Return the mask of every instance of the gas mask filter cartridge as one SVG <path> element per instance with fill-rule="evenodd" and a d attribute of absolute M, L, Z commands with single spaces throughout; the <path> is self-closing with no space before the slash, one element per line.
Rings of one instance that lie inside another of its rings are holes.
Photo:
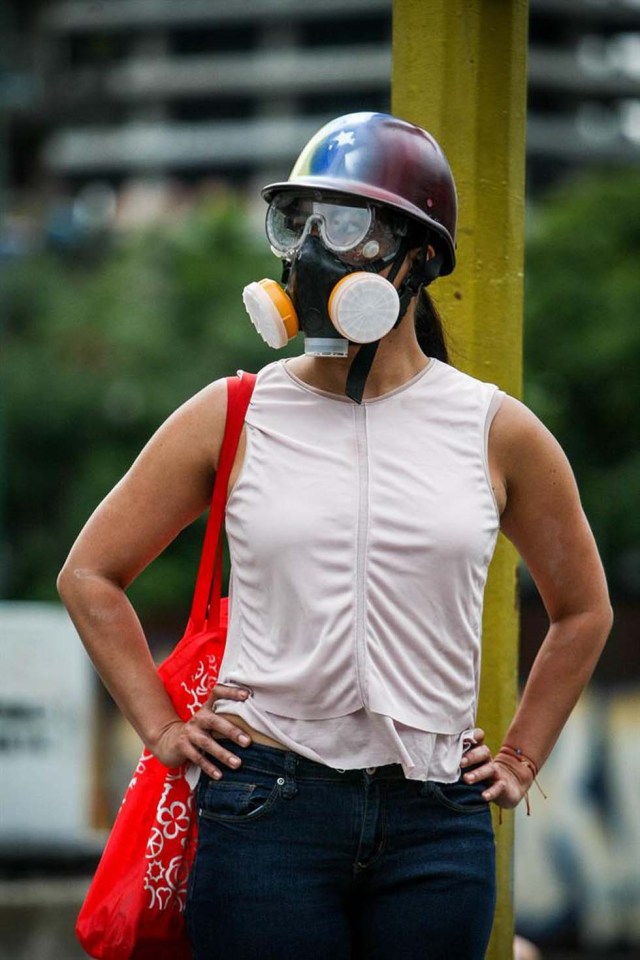
<path fill-rule="evenodd" d="M 338 282 L 331 293 L 328 304 L 328 311 L 333 325 L 349 341 L 360 344 L 378 340 L 392 329 L 398 317 L 400 309 L 399 296 L 395 287 L 386 279 L 378 274 L 365 272 L 350 273 Z"/>
<path fill-rule="evenodd" d="M 399 315 L 400 303 L 397 291 L 390 282 L 378 274 L 359 271 L 344 276 L 334 287 L 328 301 L 329 317 L 339 337 L 333 338 L 311 336 L 307 333 L 305 341 L 305 353 L 322 356 L 347 356 L 347 341 L 359 344 L 376 341 L 392 329 Z M 243 302 L 253 325 L 268 345 L 277 349 L 285 346 L 288 341 L 299 332 L 299 320 L 292 300 L 275 280 L 266 279 L 248 284 L 243 291 Z"/>
<path fill-rule="evenodd" d="M 269 346 L 276 349 L 284 347 L 288 341 L 299 332 L 299 322 L 295 308 L 290 298 L 278 283 L 271 279 L 264 279 L 258 282 L 252 282 L 244 288 L 242 296 L 244 305 L 251 321 L 258 333 Z"/>

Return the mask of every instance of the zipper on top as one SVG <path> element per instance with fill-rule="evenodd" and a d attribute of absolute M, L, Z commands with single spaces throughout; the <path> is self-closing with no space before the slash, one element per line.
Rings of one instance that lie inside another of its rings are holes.
<path fill-rule="evenodd" d="M 369 470 L 367 436 L 367 409 L 365 405 L 354 405 L 358 475 L 358 514 L 356 552 L 355 597 L 356 612 L 355 621 L 355 650 L 356 672 L 361 701 L 365 707 L 369 707 L 366 692 L 367 667 L 366 642 L 366 564 L 369 521 Z"/>

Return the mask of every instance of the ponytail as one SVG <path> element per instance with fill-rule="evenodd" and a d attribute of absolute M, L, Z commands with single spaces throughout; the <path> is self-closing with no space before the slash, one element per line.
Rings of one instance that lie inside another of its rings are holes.
<path fill-rule="evenodd" d="M 449 363 L 449 356 L 442 321 L 425 285 L 418 290 L 415 312 L 415 327 L 417 339 L 422 352 L 427 356 Z"/>
<path fill-rule="evenodd" d="M 449 363 L 449 355 L 442 321 L 427 289 L 427 285 L 423 283 L 418 289 L 414 316 L 416 336 L 422 352 L 427 356 Z M 419 261 L 425 263 L 427 244 L 432 244 L 437 250 L 441 242 L 439 237 L 432 231 L 425 231 L 423 224 L 419 224 L 412 220 L 407 220 L 407 239 L 409 249 L 420 247 Z"/>

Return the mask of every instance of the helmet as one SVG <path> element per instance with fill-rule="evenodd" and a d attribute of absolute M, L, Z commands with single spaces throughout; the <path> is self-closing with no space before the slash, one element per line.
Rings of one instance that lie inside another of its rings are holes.
<path fill-rule="evenodd" d="M 455 184 L 447 159 L 435 139 L 427 132 L 416 125 L 384 113 L 361 112 L 342 116 L 329 122 L 314 135 L 302 150 L 287 181 L 266 185 L 261 194 L 269 203 L 275 194 L 286 191 L 358 196 L 396 209 L 429 228 L 442 242 L 440 246 L 443 257 L 440 275 L 447 275 L 454 270 L 457 203 Z"/>

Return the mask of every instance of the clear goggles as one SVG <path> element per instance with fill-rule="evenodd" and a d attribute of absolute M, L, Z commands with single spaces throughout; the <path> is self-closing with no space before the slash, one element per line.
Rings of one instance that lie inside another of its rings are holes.
<path fill-rule="evenodd" d="M 272 199 L 266 214 L 266 232 L 272 251 L 280 258 L 293 259 L 314 226 L 326 247 L 346 262 L 353 265 L 365 264 L 379 259 L 390 260 L 397 254 L 403 236 L 407 233 L 407 222 L 400 216 L 385 208 L 363 203 L 354 202 L 352 198 L 318 201 L 309 197 L 282 193 Z"/>

